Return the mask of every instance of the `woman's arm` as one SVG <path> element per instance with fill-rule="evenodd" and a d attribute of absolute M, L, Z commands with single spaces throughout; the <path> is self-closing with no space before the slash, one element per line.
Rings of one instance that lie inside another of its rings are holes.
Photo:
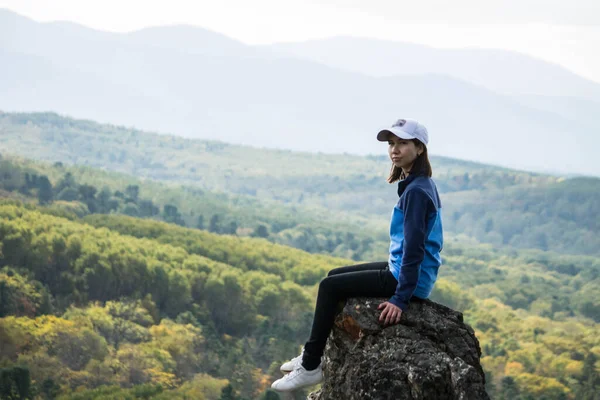
<path fill-rule="evenodd" d="M 388 301 L 403 310 L 405 310 L 416 287 L 420 271 L 420 265 L 424 259 L 427 224 L 427 217 L 430 206 L 432 202 L 428 195 L 420 189 L 412 189 L 405 193 L 403 204 L 404 216 L 404 238 L 402 264 L 400 270 L 396 294 Z"/>

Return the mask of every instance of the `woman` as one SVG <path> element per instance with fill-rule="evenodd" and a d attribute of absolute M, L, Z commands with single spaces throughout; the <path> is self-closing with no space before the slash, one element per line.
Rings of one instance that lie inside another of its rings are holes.
<path fill-rule="evenodd" d="M 390 248 L 388 261 L 362 264 L 333 269 L 320 284 L 311 334 L 304 347 L 302 354 L 281 366 L 282 372 L 291 372 L 272 384 L 272 388 L 279 391 L 291 391 L 319 383 L 323 379 L 321 361 L 326 342 L 333 325 L 338 303 L 350 297 L 391 297 L 388 301 L 380 304 L 378 308 L 381 312 L 379 321 L 385 325 L 397 324 L 412 298 L 424 299 L 428 297 L 436 280 L 441 260 L 440 254 L 443 244 L 441 213 L 441 204 L 435 184 L 431 178 L 432 171 L 427 152 L 428 136 L 427 129 L 415 120 L 399 119 L 391 128 L 380 131 L 377 136 L 378 141 L 387 141 L 389 145 L 388 152 L 393 165 L 387 182 L 392 183 L 399 180 L 398 189 L 399 200 L 393 209 L 390 230 Z"/>

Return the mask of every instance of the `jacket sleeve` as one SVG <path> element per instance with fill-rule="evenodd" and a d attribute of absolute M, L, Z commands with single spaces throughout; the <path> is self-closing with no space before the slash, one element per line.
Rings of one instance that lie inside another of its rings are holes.
<path fill-rule="evenodd" d="M 410 299 L 416 287 L 418 281 L 420 270 L 420 266 L 424 258 L 428 211 L 431 200 L 422 190 L 414 189 L 407 192 L 403 201 L 404 217 L 404 238 L 402 262 L 399 274 L 398 285 L 395 293 L 389 301 L 400 308 L 404 311 L 407 307 Z"/>

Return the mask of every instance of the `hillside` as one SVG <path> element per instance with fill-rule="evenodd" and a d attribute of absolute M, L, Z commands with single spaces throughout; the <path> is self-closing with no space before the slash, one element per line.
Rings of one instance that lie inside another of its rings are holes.
<path fill-rule="evenodd" d="M 182 226 L 188 224 L 205 232 L 235 235 L 238 241 L 254 237 L 263 237 L 270 241 L 292 246 L 314 253 L 324 253 L 352 258 L 357 261 L 384 259 L 390 241 L 384 230 L 357 218 L 343 221 L 334 213 L 291 212 L 294 207 L 271 204 L 240 202 L 234 197 L 219 196 L 175 186 L 168 187 L 158 183 L 136 181 L 123 175 L 105 173 L 89 169 L 73 169 L 78 179 L 63 167 L 31 163 L 21 164 L 5 160 L 0 162 L 0 171 L 4 178 L 0 183 L 13 197 L 25 199 L 35 196 L 51 214 L 72 219 L 79 218 L 130 235 L 161 240 L 161 231 L 149 230 L 131 231 L 129 226 L 105 214 L 119 214 L 169 222 Z M 577 312 L 600 322 L 600 313 L 597 304 L 569 300 L 573 294 L 572 289 L 591 291 L 593 287 L 572 280 L 580 274 L 594 280 L 597 257 L 570 256 L 555 250 L 550 253 L 533 250 L 515 250 L 516 244 L 511 246 L 480 246 L 478 251 L 480 260 L 490 260 L 507 256 L 519 258 L 519 263 L 530 264 L 533 272 L 539 264 L 544 266 L 538 274 L 559 274 L 536 290 L 520 285 L 521 275 L 502 272 L 505 265 L 491 262 L 488 266 L 501 267 L 492 273 L 485 269 L 472 276 L 473 269 L 481 269 L 474 264 L 471 268 L 445 271 L 449 278 L 463 286 L 485 289 L 489 283 L 505 288 L 511 295 L 499 297 L 512 307 L 530 309 L 543 300 L 553 304 L 551 313 L 547 308 L 536 310 L 552 317 L 558 311 Z M 475 248 L 472 238 L 446 233 L 445 255 L 461 255 L 463 246 Z M 506 215 L 511 204 L 506 200 L 507 206 L 498 210 L 497 215 L 502 224 L 492 231 L 494 221 L 483 219 L 486 225 L 490 225 L 489 236 L 509 226 Z M 299 283 L 310 284 L 317 282 L 322 272 L 318 269 L 311 273 L 303 271 Z M 480 205 L 467 204 L 473 215 L 497 216 L 491 210 L 482 209 Z M 181 245 L 187 241 L 183 236 L 166 243 Z M 595 220 L 587 218 L 588 229 L 596 230 Z M 560 195 L 574 196 L 573 191 L 555 190 Z M 91 186 L 90 182 L 102 182 L 105 186 L 101 189 Z M 568 246 L 569 232 L 563 229 L 561 234 Z M 42 171 L 48 173 L 54 183 L 47 181 L 46 175 L 35 175 Z M 87 178 L 88 183 L 80 184 L 78 178 Z M 465 223 L 468 219 L 462 216 L 457 222 Z M 552 189 L 545 191 L 552 201 Z M 56 192 L 56 199 L 44 197 Z M 563 218 L 576 218 L 571 214 L 564 214 Z M 528 229 L 537 229 L 535 224 L 527 225 Z M 532 207 L 529 214 L 535 214 L 537 209 Z M 531 222 L 531 217 L 526 213 L 525 220 Z M 562 185 L 570 185 L 572 181 L 564 181 Z M 540 240 L 540 236 L 530 236 L 534 240 Z M 549 232 L 551 227 L 541 227 Z M 527 243 L 528 235 L 522 241 Z M 584 198 L 589 195 L 582 191 Z"/>
<path fill-rule="evenodd" d="M 78 399 L 104 398 L 108 395 L 153 398 L 183 398 L 186 394 L 216 400 L 228 390 L 248 399 L 266 396 L 265 387 L 277 374 L 278 362 L 294 354 L 306 335 L 312 313 L 315 286 L 311 286 L 333 266 L 347 264 L 348 260 L 317 256 L 257 239 L 222 236 L 163 223 L 122 216 L 95 216 L 71 220 L 50 215 L 45 208 L 6 203 L 0 204 L 0 243 L 4 252 L 0 264 L 0 281 L 4 300 L 0 315 L 0 333 L 4 345 L 0 360 L 5 369 L 24 374 L 16 365 L 24 365 L 31 378 L 31 390 Z M 540 296 L 530 311 L 512 308 L 502 303 L 501 297 L 515 300 L 514 285 L 493 284 L 493 292 L 487 277 L 519 279 L 524 290 L 569 296 L 576 286 L 581 301 L 593 303 L 599 297 L 585 288 L 598 287 L 600 265 L 584 258 L 565 259 L 546 253 L 513 256 L 494 252 L 484 247 L 448 244 L 444 274 L 450 278 L 464 271 L 459 284 L 441 278 L 436 287 L 434 299 L 465 312 L 468 321 L 476 330 L 483 349 L 482 363 L 489 378 L 488 392 L 500 394 L 516 389 L 524 396 L 544 396 L 549 399 L 569 398 L 590 388 L 587 379 L 598 373 L 589 367 L 598 353 L 597 324 L 574 312 L 561 309 L 567 302 L 545 300 Z M 561 270 L 573 264 L 570 282 Z"/>
<path fill-rule="evenodd" d="M 46 205 L 57 214 L 83 216 L 93 213 L 116 213 L 159 220 L 219 233 L 266 237 L 271 241 L 288 245 L 315 253 L 324 252 L 356 259 L 363 259 L 386 253 L 388 238 L 385 230 L 377 229 L 375 224 L 367 219 L 355 216 L 349 220 L 345 214 L 320 209 L 281 204 L 273 200 L 258 200 L 253 197 L 210 192 L 192 187 L 137 179 L 129 175 L 107 172 L 86 167 L 70 167 L 30 161 L 6 156 L 0 162 L 0 188 L 4 188 L 6 196 L 24 199 L 32 197 Z"/>
<path fill-rule="evenodd" d="M 237 223 L 239 227 L 254 229 L 262 223 L 274 234 L 269 239 L 314 252 L 332 252 L 331 246 L 291 237 L 314 234 L 302 229 L 286 239 L 284 229 L 298 228 L 306 222 L 320 233 L 331 235 L 333 226 L 339 226 L 339 231 L 357 234 L 366 226 L 368 233 L 361 238 L 385 242 L 389 211 L 396 200 L 395 186 L 384 183 L 389 165 L 386 157 L 314 154 L 272 150 L 232 145 L 226 143 L 186 139 L 62 117 L 55 114 L 1 114 L 0 119 L 0 152 L 21 155 L 34 159 L 64 163 L 59 169 L 41 165 L 33 167 L 50 176 L 55 183 L 68 171 L 80 182 L 97 187 L 98 191 L 107 183 L 114 190 L 125 190 L 125 181 L 142 188 L 143 195 L 161 204 L 173 204 L 181 211 L 187 226 L 197 226 L 197 216 L 203 215 L 205 225 L 215 213 L 225 217 L 226 224 Z M 599 255 L 600 239 L 598 235 L 599 178 L 569 179 L 432 156 L 435 180 L 443 196 L 446 232 L 464 234 L 495 245 L 558 251 L 571 254 Z M 363 249 L 359 254 L 342 248 L 335 254 L 353 258 L 372 257 L 385 250 L 386 244 Z M 186 185 L 184 198 L 168 189 L 169 185 Z M 123 175 L 111 177 L 88 167 L 134 175 L 138 178 Z M 159 188 L 147 179 L 168 184 Z M 69 165 L 89 166 L 82 169 L 69 167 Z M 123 181 L 118 188 L 109 182 Z"/>

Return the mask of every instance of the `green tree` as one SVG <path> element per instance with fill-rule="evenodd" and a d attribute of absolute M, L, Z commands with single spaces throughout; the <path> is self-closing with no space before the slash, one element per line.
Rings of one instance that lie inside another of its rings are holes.
<path fill-rule="evenodd" d="M 99 193 L 97 197 L 98 211 L 100 213 L 106 214 L 118 208 L 118 201 L 112 199 L 112 193 L 110 189 L 105 186 Z"/>
<path fill-rule="evenodd" d="M 27 367 L 17 366 L 6 368 L 0 369 L 0 398 L 8 400 L 20 400 L 29 399 L 31 395 L 30 391 L 31 385 L 31 379 L 29 370 Z"/>
<path fill-rule="evenodd" d="M 84 202 L 87 206 L 90 212 L 94 213 L 98 211 L 98 206 L 96 198 L 97 189 L 93 186 L 85 184 L 79 186 L 79 199 Z"/>
<path fill-rule="evenodd" d="M 493 375 L 492 373 L 488 371 L 484 371 L 485 377 L 485 389 L 490 398 L 496 398 L 496 388 L 493 381 Z"/>
<path fill-rule="evenodd" d="M 107 355 L 108 351 L 107 344 L 104 338 L 92 331 L 85 329 L 80 331 L 73 330 L 71 331 L 61 331 L 56 333 L 51 350 L 49 354 L 56 357 L 62 361 L 65 365 L 74 370 L 82 370 L 91 359 L 96 359 L 101 360 Z"/>
<path fill-rule="evenodd" d="M 71 188 L 75 189 L 77 188 L 77 184 L 74 177 L 71 172 L 67 172 L 58 182 L 55 188 L 55 192 L 59 193 L 65 189 L 67 188 Z"/>
<path fill-rule="evenodd" d="M 241 284 L 242 279 L 234 271 L 223 273 L 220 278 L 212 277 L 207 282 L 205 288 L 207 305 L 211 312 L 216 327 L 219 332 L 235 335 L 251 331 L 256 321 L 256 312 L 253 305 Z"/>
<path fill-rule="evenodd" d="M 206 229 L 205 228 L 204 223 L 204 216 L 202 215 L 198 215 L 197 218 L 196 228 L 202 230 Z"/>
<path fill-rule="evenodd" d="M 234 221 L 231 221 L 225 233 L 232 234 L 236 234 L 238 228 L 238 224 Z"/>
<path fill-rule="evenodd" d="M 156 215 L 159 214 L 159 208 L 153 204 L 152 200 L 148 200 L 144 199 L 146 200 L 139 200 L 138 205 L 139 213 L 141 217 L 151 217 Z"/>
<path fill-rule="evenodd" d="M 223 387 L 219 400 L 239 400 L 239 396 L 236 396 L 235 392 L 231 384 L 226 385 L 228 386 Z"/>
<path fill-rule="evenodd" d="M 134 203 L 127 203 L 122 212 L 126 215 L 134 217 L 141 216 L 142 214 L 139 209 L 137 205 Z"/>
<path fill-rule="evenodd" d="M 125 194 L 127 201 L 133 202 L 136 203 L 138 202 L 139 194 L 139 186 L 137 185 L 128 185 L 125 190 Z"/>
<path fill-rule="evenodd" d="M 266 226 L 262 224 L 261 224 L 257 226 L 254 232 L 253 236 L 264 238 L 266 238 L 270 235 Z"/>
<path fill-rule="evenodd" d="M 176 206 L 170 204 L 166 204 L 163 208 L 163 216 L 162 216 L 165 222 L 173 223 L 179 225 L 184 226 L 185 222 L 183 221 L 181 213 L 178 210 Z"/>
<path fill-rule="evenodd" d="M 577 392 L 576 399 L 587 400 L 600 400 L 600 377 L 595 367 L 597 360 L 597 358 L 594 353 L 590 352 L 585 358 L 580 381 L 580 386 Z"/>
<path fill-rule="evenodd" d="M 41 176 L 37 181 L 38 192 L 37 195 L 39 203 L 43 205 L 49 203 L 53 200 L 54 192 L 51 184 L 47 176 Z"/>
<path fill-rule="evenodd" d="M 43 381 L 41 385 L 40 390 L 44 397 L 44 399 L 54 399 L 59 395 L 60 391 L 60 387 L 53 379 L 49 378 L 48 378 Z"/>
<path fill-rule="evenodd" d="M 510 376 L 505 376 L 502 380 L 500 389 L 498 393 L 498 400 L 520 400 L 520 393 L 516 381 Z"/>
<path fill-rule="evenodd" d="M 218 214 L 214 214 L 211 218 L 209 227 L 209 231 L 215 233 L 220 233 L 221 230 L 220 225 L 220 217 Z"/>
<path fill-rule="evenodd" d="M 267 389 L 264 394 L 261 398 L 261 400 L 280 400 L 280 396 L 279 396 L 278 392 L 275 391 L 271 389 Z"/>
<path fill-rule="evenodd" d="M 69 201 L 74 201 L 78 199 L 79 197 L 79 193 L 76 187 L 66 187 L 59 191 L 56 197 L 58 200 Z"/>
<path fill-rule="evenodd" d="M 177 272 L 170 273 L 169 282 L 169 293 L 166 300 L 164 311 L 170 316 L 174 318 L 179 314 L 185 311 L 191 302 L 191 290 L 189 281 L 181 274 Z"/>

